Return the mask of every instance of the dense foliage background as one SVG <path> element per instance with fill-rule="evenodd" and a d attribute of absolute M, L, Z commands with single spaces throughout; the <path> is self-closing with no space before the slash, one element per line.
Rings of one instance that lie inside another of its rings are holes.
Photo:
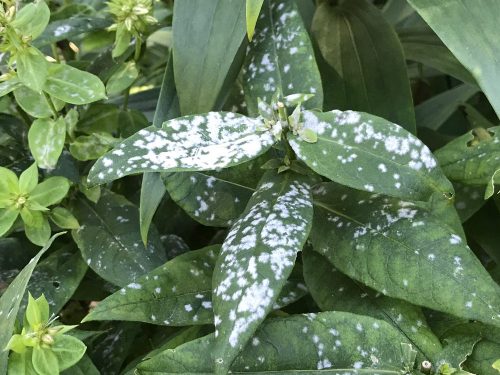
<path fill-rule="evenodd" d="M 492 375 L 500 373 L 500 263 L 499 199 L 495 186 L 500 168 L 500 79 L 497 28 L 500 6 L 497 0 L 199 0 L 23 1 L 3 0 L 0 14 L 0 351 L 0 374 L 168 374 L 181 373 L 394 374 Z"/>

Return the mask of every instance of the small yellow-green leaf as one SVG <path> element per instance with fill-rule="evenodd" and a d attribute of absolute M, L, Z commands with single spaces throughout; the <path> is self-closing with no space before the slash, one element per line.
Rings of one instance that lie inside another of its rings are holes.
<path fill-rule="evenodd" d="M 55 176 L 47 179 L 35 187 L 29 196 L 29 200 L 32 200 L 46 207 L 53 205 L 60 202 L 64 198 L 68 192 L 70 185 L 69 180 L 64 177 L 59 176 Z"/>
<path fill-rule="evenodd" d="M 58 359 L 54 353 L 51 348 L 44 348 L 39 346 L 33 349 L 32 359 L 32 363 L 37 375 L 51 375 L 58 374 L 59 370 Z"/>
<path fill-rule="evenodd" d="M 33 163 L 29 168 L 22 172 L 19 179 L 19 189 L 21 193 L 26 194 L 31 192 L 35 188 L 38 183 L 38 168 L 36 163 Z"/>
<path fill-rule="evenodd" d="M 253 37 L 255 28 L 264 0 L 246 0 L 246 24 L 248 39 L 251 41 Z"/>
<path fill-rule="evenodd" d="M 38 0 L 26 5 L 18 11 L 13 22 L 10 24 L 14 27 L 24 36 L 29 36 L 33 40 L 42 34 L 49 22 L 50 16 L 50 10 L 46 3 L 42 0 Z"/>
<path fill-rule="evenodd" d="M 50 216 L 51 220 L 58 226 L 63 229 L 78 229 L 80 226 L 78 221 L 68 209 L 61 207 L 57 207 L 51 210 Z"/>
<path fill-rule="evenodd" d="M 2 236 L 9 231 L 12 226 L 16 220 L 19 214 L 19 211 L 15 209 L 11 208 L 1 208 L 0 211 L 0 237 Z"/>

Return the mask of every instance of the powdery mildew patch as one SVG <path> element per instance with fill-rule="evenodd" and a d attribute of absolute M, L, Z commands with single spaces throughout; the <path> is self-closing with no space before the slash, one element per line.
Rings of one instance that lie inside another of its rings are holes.
<path fill-rule="evenodd" d="M 232 228 L 225 241 L 216 267 L 214 283 L 214 305 L 217 346 L 217 357 L 222 365 L 226 361 L 231 361 L 237 353 L 245 344 L 260 323 L 272 308 L 293 267 L 297 253 L 302 249 L 309 232 L 312 216 L 312 203 L 309 190 L 310 186 L 303 177 L 291 174 L 277 175 L 271 172 L 264 176 L 262 182 L 252 197 L 245 211 Z"/>
<path fill-rule="evenodd" d="M 361 112 L 335 110 L 327 113 L 303 111 L 304 127 L 314 130 L 318 136 L 318 142 L 313 144 L 305 142 L 298 137 L 291 135 L 289 142 L 298 157 L 318 173 L 344 185 L 371 192 L 377 192 L 414 200 L 427 200 L 433 192 L 450 193 L 454 190 L 439 168 L 436 160 L 428 148 L 417 138 L 401 127 L 381 118 Z"/>
<path fill-rule="evenodd" d="M 115 149 L 97 161 L 89 174 L 89 181 L 96 183 L 102 183 L 135 173 L 144 172 L 193 171 L 217 169 L 239 164 L 252 159 L 265 152 L 274 144 L 275 140 L 270 132 L 256 131 L 262 128 L 264 122 L 259 118 L 255 119 L 228 112 L 210 112 L 206 114 L 182 117 L 165 122 L 161 129 L 152 126 L 142 130 L 126 140 Z"/>

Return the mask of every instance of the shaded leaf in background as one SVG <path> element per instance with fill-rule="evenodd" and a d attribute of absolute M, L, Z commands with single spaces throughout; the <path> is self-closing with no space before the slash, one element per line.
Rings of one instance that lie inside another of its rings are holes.
<path fill-rule="evenodd" d="M 393 28 L 385 19 L 381 11 L 365 0 L 352 0 L 343 2 L 337 6 L 333 6 L 328 2 L 324 2 L 317 7 L 313 21 L 312 31 L 323 58 L 337 73 L 328 77 L 335 90 L 335 109 L 350 109 L 367 112 L 387 119 L 400 125 L 414 135 L 416 131 L 415 116 L 410 85 L 406 70 L 406 64 L 401 45 Z"/>

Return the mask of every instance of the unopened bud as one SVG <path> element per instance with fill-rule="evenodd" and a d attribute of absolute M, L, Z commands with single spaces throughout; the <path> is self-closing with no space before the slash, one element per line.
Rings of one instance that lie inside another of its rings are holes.
<path fill-rule="evenodd" d="M 54 341 L 53 337 L 49 334 L 44 334 L 41 339 L 44 344 L 51 345 L 55 342 Z"/>

